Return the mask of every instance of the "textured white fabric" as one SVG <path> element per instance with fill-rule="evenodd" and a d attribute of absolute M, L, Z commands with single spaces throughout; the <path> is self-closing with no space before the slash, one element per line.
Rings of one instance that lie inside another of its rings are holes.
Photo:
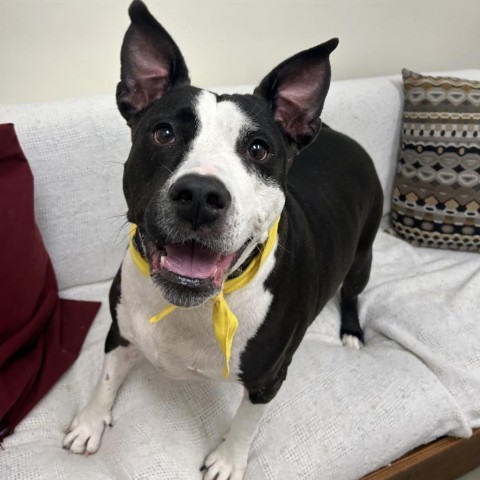
<path fill-rule="evenodd" d="M 339 322 L 338 304 L 332 301 L 312 326 L 294 358 L 286 381 L 261 423 L 253 444 L 246 478 L 256 480 L 288 478 L 338 480 L 354 479 L 391 461 L 412 448 L 446 434 L 469 436 L 471 426 L 480 426 L 480 356 L 477 344 L 480 333 L 478 294 L 480 287 L 480 271 L 477 254 L 419 249 L 381 232 L 375 244 L 372 279 L 361 299 L 360 313 L 366 329 L 367 346 L 359 352 L 338 345 L 337 335 Z M 101 369 L 104 341 L 110 322 L 107 304 L 109 282 L 74 288 L 62 293 L 67 298 L 103 299 L 102 309 L 89 333 L 80 357 L 71 369 L 4 443 L 5 451 L 0 454 L 0 478 L 11 479 L 158 479 L 199 478 L 198 468 L 204 456 L 213 448 L 227 428 L 241 397 L 241 389 L 235 386 L 206 382 L 178 382 L 166 379 L 145 361 L 133 371 L 120 392 L 113 413 L 114 427 L 106 431 L 100 451 L 90 458 L 80 457 L 61 449 L 62 436 L 72 417 L 87 401 Z"/>
<path fill-rule="evenodd" d="M 359 352 L 341 347 L 337 338 L 339 321 L 338 305 L 333 300 L 309 330 L 292 363 L 287 379 L 262 421 L 252 447 L 246 478 L 250 480 L 297 479 L 352 480 L 388 463 L 412 448 L 446 434 L 469 436 L 472 427 L 480 426 L 480 296 L 480 264 L 478 254 L 416 248 L 381 231 L 376 239 L 371 281 L 361 298 L 360 312 L 368 345 Z M 140 363 L 121 388 L 113 413 L 114 427 L 106 431 L 99 453 L 88 458 L 61 450 L 62 435 L 76 412 L 86 404 L 101 369 L 104 340 L 110 324 L 107 300 L 109 282 L 120 262 L 125 246 L 125 230 L 114 240 L 122 222 L 109 217 L 126 211 L 121 191 L 122 163 L 128 155 L 129 134 L 110 96 L 50 104 L 0 107 L 0 121 L 14 121 L 22 144 L 34 171 L 36 186 L 36 215 L 62 288 L 87 283 L 64 291 L 64 297 L 103 300 L 103 306 L 87 337 L 80 358 L 4 443 L 5 452 L 0 451 L 0 480 L 60 479 L 197 479 L 203 457 L 214 448 L 228 426 L 242 395 L 240 387 L 207 382 L 177 382 L 164 378 L 147 363 Z M 401 102 L 400 77 L 334 82 L 325 109 L 324 121 L 359 140 L 373 157 L 387 193 L 394 174 Z M 453 73 L 458 76 L 480 78 L 480 71 Z"/>
<path fill-rule="evenodd" d="M 90 98 L 35 105 L 9 105 L 0 107 L 0 123 L 13 122 L 19 139 L 33 172 L 35 189 L 35 216 L 53 263 L 60 289 L 113 278 L 123 256 L 128 229 L 120 230 L 125 221 L 126 207 L 122 192 L 123 164 L 127 158 L 130 145 L 130 135 L 124 120 L 117 111 L 114 96 L 100 96 Z"/>

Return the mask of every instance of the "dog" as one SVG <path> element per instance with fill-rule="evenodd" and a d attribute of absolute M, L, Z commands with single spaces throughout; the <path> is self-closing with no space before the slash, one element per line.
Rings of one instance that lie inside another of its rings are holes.
<path fill-rule="evenodd" d="M 283 61 L 266 76 L 251 95 L 220 95 L 190 85 L 188 70 L 178 46 L 140 0 L 134 0 L 129 9 L 131 23 L 125 35 L 121 52 L 121 77 L 116 93 L 118 108 L 131 129 L 132 147 L 124 167 L 123 188 L 128 208 L 127 219 L 133 225 L 129 247 L 110 290 L 111 327 L 106 339 L 104 364 L 100 379 L 87 406 L 75 417 L 63 441 L 64 448 L 76 453 L 96 453 L 106 425 L 111 425 L 111 411 L 118 389 L 141 353 L 164 374 L 175 379 L 203 379 L 236 382 L 244 386 L 244 396 L 224 440 L 205 458 L 201 471 L 204 479 L 243 479 L 249 451 L 259 420 L 285 380 L 291 359 L 310 324 L 339 289 L 342 316 L 340 334 L 343 344 L 359 349 L 364 341 L 357 311 L 357 299 L 369 280 L 372 258 L 372 246 L 382 215 L 383 193 L 371 158 L 355 141 L 321 123 L 320 116 L 331 78 L 329 56 L 339 42 L 335 38 Z"/>

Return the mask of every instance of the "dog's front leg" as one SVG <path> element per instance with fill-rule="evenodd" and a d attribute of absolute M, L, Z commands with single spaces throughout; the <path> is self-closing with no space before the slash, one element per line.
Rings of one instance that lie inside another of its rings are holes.
<path fill-rule="evenodd" d="M 246 468 L 250 445 L 256 433 L 259 422 L 268 405 L 266 404 L 253 404 L 250 400 L 248 392 L 245 388 L 244 396 L 232 422 L 231 426 L 222 443 L 211 453 L 206 458 L 203 466 L 201 470 L 204 471 L 204 480 L 242 480 Z"/>
<path fill-rule="evenodd" d="M 73 420 L 63 442 L 63 447 L 74 453 L 85 454 L 93 454 L 98 450 L 106 424 L 111 426 L 111 412 L 118 390 L 138 358 L 138 348 L 132 344 L 124 346 L 118 346 L 105 354 L 102 372 L 90 400 L 87 405 Z"/>

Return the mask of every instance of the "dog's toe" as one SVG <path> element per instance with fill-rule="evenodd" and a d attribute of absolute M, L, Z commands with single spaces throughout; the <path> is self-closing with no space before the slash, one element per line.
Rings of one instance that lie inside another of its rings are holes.
<path fill-rule="evenodd" d="M 88 455 L 96 453 L 100 445 L 103 433 L 106 425 L 111 423 L 111 418 L 109 414 L 103 415 L 85 410 L 74 419 L 63 441 L 63 448 L 75 453 Z"/>
<path fill-rule="evenodd" d="M 360 339 L 355 336 L 347 334 L 342 335 L 342 342 L 343 346 L 345 346 L 354 350 L 358 350 L 362 348 L 363 345 Z"/>
<path fill-rule="evenodd" d="M 242 480 L 243 478 L 246 467 L 246 459 L 242 459 L 236 458 L 229 449 L 224 447 L 225 443 L 223 443 L 213 452 L 206 457 L 204 464 L 201 470 L 204 472 L 203 476 L 203 480 Z"/>

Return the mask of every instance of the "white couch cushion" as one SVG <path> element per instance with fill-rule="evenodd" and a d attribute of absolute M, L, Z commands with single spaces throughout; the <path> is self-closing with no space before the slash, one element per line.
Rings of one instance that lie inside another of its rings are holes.
<path fill-rule="evenodd" d="M 122 191 L 123 164 L 127 158 L 130 145 L 129 131 L 123 119 L 117 111 L 114 96 L 101 96 L 35 105 L 0 106 L 0 122 L 13 122 L 21 145 L 31 166 L 34 177 L 35 193 L 35 216 L 53 263 L 60 288 L 105 280 L 113 277 L 119 266 L 125 250 L 125 241 L 128 230 L 119 230 L 126 219 L 120 215 L 127 213 Z"/>
<path fill-rule="evenodd" d="M 357 352 L 338 345 L 339 314 L 337 304 L 333 300 L 311 327 L 293 360 L 287 379 L 262 420 L 252 447 L 246 480 L 312 478 L 352 480 L 386 464 L 415 447 L 446 434 L 468 436 L 473 426 L 480 426 L 480 359 L 477 345 L 480 332 L 478 294 L 480 290 L 480 271 L 476 254 L 419 249 L 381 232 L 375 242 L 372 280 L 361 298 L 360 314 L 366 329 L 367 347 Z M 70 370 L 4 443 L 5 451 L 0 453 L 0 471 L 10 478 L 43 480 L 110 479 L 197 479 L 203 457 L 213 448 L 227 428 L 241 397 L 241 389 L 232 385 L 198 381 L 180 382 L 166 379 L 147 363 L 141 363 L 129 376 L 119 394 L 113 411 L 114 427 L 106 431 L 99 453 L 87 458 L 61 450 L 62 435 L 72 418 L 87 402 L 101 369 L 104 341 L 110 322 L 107 303 L 108 283 L 73 288 L 61 293 L 68 298 L 103 299 L 103 307 L 87 337 L 81 356 Z"/>

